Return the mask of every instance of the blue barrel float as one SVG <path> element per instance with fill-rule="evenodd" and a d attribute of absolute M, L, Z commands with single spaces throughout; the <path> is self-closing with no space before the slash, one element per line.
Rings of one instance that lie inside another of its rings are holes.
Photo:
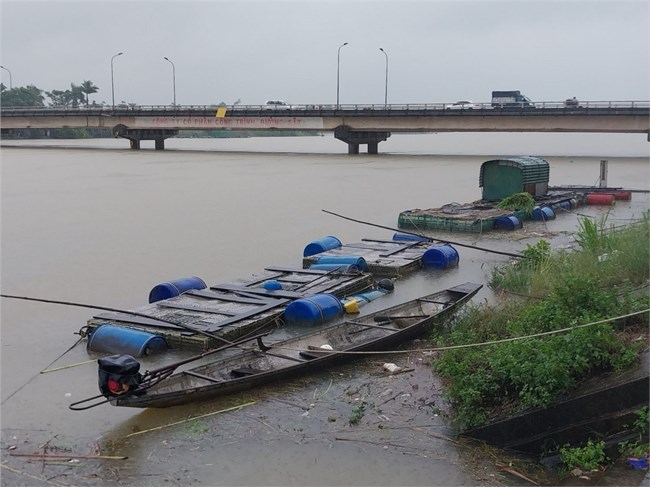
<path fill-rule="evenodd" d="M 392 238 L 393 241 L 412 241 L 429 242 L 432 240 L 427 237 L 419 235 L 402 233 L 395 233 Z"/>
<path fill-rule="evenodd" d="M 434 268 L 445 269 L 457 265 L 459 261 L 459 255 L 455 248 L 449 244 L 442 245 L 438 245 L 430 247 L 423 253 L 421 260 L 423 267 L 428 268 Z"/>
<path fill-rule="evenodd" d="M 287 324 L 294 325 L 320 325 L 343 315 L 344 311 L 342 302 L 335 296 L 331 294 L 319 294 L 306 298 L 300 298 L 290 303 L 286 308 L 284 312 L 284 317 Z"/>
<path fill-rule="evenodd" d="M 118 354 L 126 354 L 140 357 L 160 352 L 167 349 L 167 343 L 163 337 L 150 333 L 125 327 L 106 324 L 101 324 L 88 335 L 87 349 L 91 351 Z"/>
<path fill-rule="evenodd" d="M 339 239 L 333 236 L 327 236 L 312 242 L 307 245 L 304 250 L 303 255 L 305 257 L 307 257 L 340 247 L 342 244 Z"/>
<path fill-rule="evenodd" d="M 190 290 L 198 290 L 205 289 L 207 286 L 203 280 L 197 277 L 186 277 L 163 283 L 157 285 L 150 291 L 149 298 L 149 303 L 152 303 L 178 296 L 181 294 Z"/>
<path fill-rule="evenodd" d="M 356 265 L 360 271 L 365 272 L 368 270 L 367 262 L 363 257 L 345 256 L 324 256 L 317 258 L 316 263 L 317 265 L 330 264 L 334 264 L 339 266 L 346 265 Z"/>
<path fill-rule="evenodd" d="M 537 207 L 533 210 L 531 215 L 533 220 L 539 220 L 546 221 L 555 219 L 555 212 L 549 207 Z"/>
<path fill-rule="evenodd" d="M 523 228 L 522 222 L 514 215 L 509 215 L 511 216 L 506 216 L 500 217 L 496 219 L 494 224 L 494 228 L 498 230 L 513 230 Z"/>
<path fill-rule="evenodd" d="M 262 285 L 262 287 L 266 290 L 271 291 L 282 290 L 283 288 L 282 283 L 276 280 L 266 280 Z"/>

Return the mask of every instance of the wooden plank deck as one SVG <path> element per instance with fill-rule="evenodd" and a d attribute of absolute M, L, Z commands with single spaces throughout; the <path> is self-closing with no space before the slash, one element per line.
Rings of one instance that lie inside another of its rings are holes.
<path fill-rule="evenodd" d="M 303 266 L 306 270 L 311 265 L 316 263 L 320 257 L 363 257 L 368 265 L 368 271 L 374 275 L 394 277 L 401 276 L 418 270 L 422 268 L 421 259 L 423 254 L 432 244 L 427 242 L 364 239 L 360 242 L 344 244 L 340 247 L 307 257 L 303 257 Z"/>
<path fill-rule="evenodd" d="M 111 324 L 153 333 L 164 337 L 170 347 L 207 350 L 224 344 L 219 338 L 231 341 L 244 336 L 279 324 L 286 305 L 296 299 L 323 293 L 329 293 L 341 298 L 366 291 L 374 285 L 373 275 L 366 273 L 346 273 L 274 267 L 270 267 L 252 276 L 232 282 L 212 285 L 207 289 L 189 291 L 179 296 L 148 304 L 133 310 L 138 316 L 126 312 L 116 313 L 112 312 L 96 314 L 87 324 L 91 331 L 101 324 Z M 279 281 L 283 289 L 275 291 L 264 289 L 263 284 L 269 280 Z"/>

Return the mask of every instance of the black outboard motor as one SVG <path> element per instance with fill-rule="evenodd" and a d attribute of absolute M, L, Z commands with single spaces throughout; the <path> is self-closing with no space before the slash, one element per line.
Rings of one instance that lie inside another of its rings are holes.
<path fill-rule="evenodd" d="M 135 358 L 130 355 L 114 355 L 98 359 L 98 376 L 99 388 L 101 392 L 105 397 L 110 398 L 122 395 L 137 388 L 141 381 L 143 375 L 139 373 L 140 364 Z"/>

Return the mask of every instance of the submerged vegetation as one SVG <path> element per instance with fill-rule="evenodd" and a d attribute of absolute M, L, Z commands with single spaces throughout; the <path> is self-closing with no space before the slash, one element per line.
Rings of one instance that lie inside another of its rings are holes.
<path fill-rule="evenodd" d="M 640 221 L 626 228 L 607 227 L 606 218 L 595 221 L 582 219 L 576 239 L 580 251 L 551 253 L 550 245 L 543 240 L 526 248 L 524 259 L 494 270 L 490 282 L 492 289 L 503 292 L 505 298 L 499 307 L 484 305 L 469 308 L 450 333 L 437 338 L 447 346 L 499 342 L 487 345 L 452 349 L 445 352 L 435 366 L 448 385 L 447 393 L 455 407 L 457 420 L 465 428 L 480 426 L 496 416 L 530 408 L 547 406 L 559 395 L 572 389 L 582 381 L 596 374 L 625 369 L 637 361 L 640 348 L 646 345 L 646 340 L 631 341 L 625 339 L 627 331 L 648 323 L 649 299 L 647 289 L 650 265 L 650 211 Z"/>

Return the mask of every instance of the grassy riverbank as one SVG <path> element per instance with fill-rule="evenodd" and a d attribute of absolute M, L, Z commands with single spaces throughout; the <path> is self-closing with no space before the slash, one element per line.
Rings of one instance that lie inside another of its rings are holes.
<path fill-rule="evenodd" d="M 479 427 L 492 419 L 530 408 L 547 406 L 559 395 L 573 389 L 584 380 L 598 374 L 626 369 L 635 363 L 648 341 L 648 284 L 650 264 L 650 211 L 641 220 L 624 228 L 608 224 L 605 218 L 598 221 L 583 219 L 575 238 L 580 250 L 552 252 L 550 245 L 543 240 L 526 248 L 525 258 L 494 270 L 489 285 L 503 293 L 503 299 L 499 306 L 480 305 L 469 309 L 455 324 L 452 331 L 437 338 L 440 345 L 451 346 L 497 342 L 492 344 L 453 349 L 443 353 L 435 366 L 445 381 L 447 394 L 454 407 L 458 423 L 464 428 Z"/>

